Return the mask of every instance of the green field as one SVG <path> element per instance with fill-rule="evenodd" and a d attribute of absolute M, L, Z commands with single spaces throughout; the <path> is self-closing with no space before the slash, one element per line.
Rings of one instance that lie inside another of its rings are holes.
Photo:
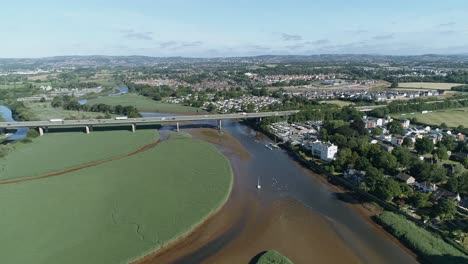
<path fill-rule="evenodd" d="M 0 231 L 2 242 L 1 263 L 127 263 L 149 253 L 186 233 L 224 203 L 228 196 L 232 185 L 232 172 L 228 161 L 213 145 L 199 140 L 187 138 L 168 140 L 147 151 L 119 160 L 55 177 L 0 186 L 0 223 L 3 227 Z"/>
<path fill-rule="evenodd" d="M 404 88 L 423 89 L 436 89 L 449 90 L 453 87 L 462 85 L 463 84 L 457 83 L 441 83 L 421 82 L 413 82 L 401 83 L 400 81 L 398 88 Z"/>
<path fill-rule="evenodd" d="M 353 104 L 350 102 L 338 100 L 327 100 L 325 101 L 320 101 L 320 103 L 331 104 L 335 104 L 341 107 L 347 106 Z"/>
<path fill-rule="evenodd" d="M 41 137 L 35 138 L 33 143 L 15 143 L 15 150 L 0 160 L 0 180 L 20 178 L 41 175 L 49 172 L 61 170 L 80 165 L 96 161 L 104 160 L 131 152 L 152 142 L 156 142 L 158 138 L 158 133 L 154 130 L 138 130 L 134 133 L 127 131 L 119 131 L 101 132 L 95 131 L 88 134 L 78 132 L 56 133 L 48 133 Z"/>
<path fill-rule="evenodd" d="M 201 110 L 197 108 L 176 104 L 162 103 L 140 95 L 134 94 L 123 94 L 125 95 L 101 97 L 89 100 L 88 103 L 90 105 L 102 103 L 115 106 L 116 105 L 122 105 L 124 106 L 131 105 L 135 107 L 142 112 L 152 112 L 175 113 L 193 113 Z"/>
<path fill-rule="evenodd" d="M 293 264 L 293 262 L 288 259 L 288 258 L 282 255 L 278 252 L 274 250 L 270 250 L 263 254 L 256 263 L 257 264 Z"/>
<path fill-rule="evenodd" d="M 452 127 L 457 127 L 461 125 L 468 127 L 468 108 L 457 108 L 459 109 L 454 109 L 434 111 L 430 113 L 422 114 L 423 113 L 408 114 L 408 113 L 404 116 L 399 115 L 395 115 L 396 118 L 413 118 L 413 117 L 417 118 L 418 122 L 430 125 L 435 125 L 437 126 L 443 123 L 447 124 L 447 126 Z"/>
<path fill-rule="evenodd" d="M 50 102 L 41 103 L 37 102 L 29 102 L 25 105 L 30 108 L 40 120 L 47 120 L 56 118 L 63 119 L 93 119 L 106 115 L 102 113 L 92 112 L 77 111 L 65 110 L 61 108 L 53 108 L 50 104 Z"/>
<path fill-rule="evenodd" d="M 403 216 L 387 211 L 376 218 L 377 222 L 382 225 L 392 234 L 396 237 L 404 244 L 414 251 L 428 263 L 444 264 L 459 263 L 468 263 L 468 256 L 436 235 L 418 226 L 412 222 L 404 218 Z"/>

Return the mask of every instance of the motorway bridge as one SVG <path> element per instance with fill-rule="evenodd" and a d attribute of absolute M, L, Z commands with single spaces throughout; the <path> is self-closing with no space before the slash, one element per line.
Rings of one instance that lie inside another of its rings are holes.
<path fill-rule="evenodd" d="M 48 121 L 30 121 L 8 122 L 0 122 L 0 129 L 19 128 L 36 128 L 41 136 L 50 127 L 84 127 L 86 133 L 90 133 L 93 126 L 120 125 L 130 125 L 133 133 L 136 129 L 136 125 L 139 124 L 175 123 L 178 131 L 179 131 L 179 122 L 211 120 L 216 120 L 218 129 L 222 129 L 222 120 L 231 119 L 247 119 L 256 118 L 260 119 L 264 117 L 279 116 L 285 116 L 292 115 L 299 112 L 297 109 L 292 111 L 261 112 L 255 113 L 242 113 L 224 114 L 202 115 L 179 115 L 159 117 L 124 118 L 106 119 L 95 119 L 73 120 L 64 120 L 52 119 Z"/>

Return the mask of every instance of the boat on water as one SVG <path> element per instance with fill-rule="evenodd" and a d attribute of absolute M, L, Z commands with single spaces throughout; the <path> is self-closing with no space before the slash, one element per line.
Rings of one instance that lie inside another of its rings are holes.
<path fill-rule="evenodd" d="M 260 180 L 260 176 L 258 176 L 257 184 L 256 188 L 257 186 L 257 189 L 261 189 Z"/>
<path fill-rule="evenodd" d="M 265 147 L 271 150 L 272 150 L 272 148 L 270 144 L 265 144 Z"/>

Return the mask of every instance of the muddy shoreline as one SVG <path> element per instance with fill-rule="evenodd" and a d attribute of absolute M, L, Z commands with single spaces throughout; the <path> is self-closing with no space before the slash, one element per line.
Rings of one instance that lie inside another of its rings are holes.
<path fill-rule="evenodd" d="M 234 137 L 225 132 L 221 134 L 212 129 L 199 128 L 184 130 L 195 137 L 215 144 L 230 161 L 234 172 L 234 183 L 231 195 L 225 205 L 213 214 L 194 230 L 176 242 L 141 259 L 135 263 L 248 263 L 256 255 L 264 250 L 275 249 L 279 250 L 286 255 L 295 263 L 310 263 L 310 256 L 314 255 L 314 261 L 321 263 L 333 263 L 340 262 L 344 263 L 381 262 L 381 257 L 359 245 L 355 247 L 361 247 L 359 254 L 343 240 L 343 231 L 340 235 L 336 230 L 338 223 L 332 219 L 311 210 L 295 199 L 290 197 L 259 199 L 258 195 L 255 190 L 245 191 L 241 186 L 248 177 L 248 173 L 244 168 L 244 164 L 254 159 L 239 141 Z M 372 219 L 372 213 L 361 204 L 353 204 L 349 203 L 348 206 L 369 224 L 375 232 L 386 239 L 390 240 L 414 259 L 415 255 L 379 226 Z M 311 177 L 321 182 L 331 193 L 347 195 L 345 190 L 329 183 L 324 177 L 315 174 L 294 161 L 297 166 Z"/>

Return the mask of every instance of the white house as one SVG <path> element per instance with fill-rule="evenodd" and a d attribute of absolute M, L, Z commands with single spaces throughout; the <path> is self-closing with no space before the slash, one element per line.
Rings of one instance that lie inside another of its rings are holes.
<path fill-rule="evenodd" d="M 330 142 L 326 142 L 316 141 L 311 144 L 311 149 L 312 155 L 316 156 L 325 161 L 335 160 L 335 156 L 338 151 L 338 147 Z"/>
<path fill-rule="evenodd" d="M 403 119 L 401 122 L 403 128 L 409 128 L 410 124 L 410 120 L 406 119 Z"/>

